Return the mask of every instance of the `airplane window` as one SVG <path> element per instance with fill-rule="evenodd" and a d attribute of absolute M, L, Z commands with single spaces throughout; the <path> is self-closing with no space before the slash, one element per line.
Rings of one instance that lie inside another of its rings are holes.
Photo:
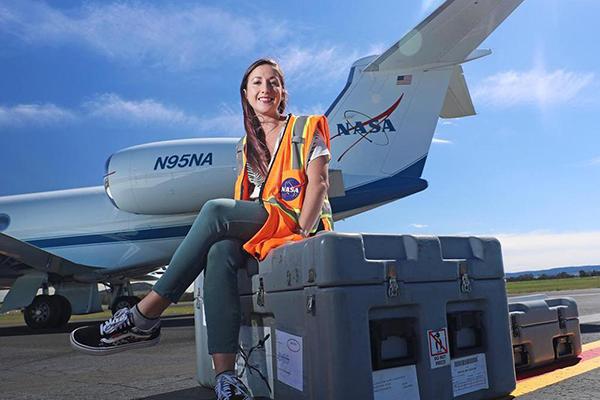
<path fill-rule="evenodd" d="M 0 214 L 0 232 L 6 230 L 10 224 L 10 217 L 6 214 Z"/>

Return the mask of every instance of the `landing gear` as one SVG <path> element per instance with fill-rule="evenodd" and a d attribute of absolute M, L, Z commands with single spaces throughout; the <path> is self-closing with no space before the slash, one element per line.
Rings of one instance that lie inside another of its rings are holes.
<path fill-rule="evenodd" d="M 27 325 L 32 329 L 49 328 L 54 328 L 64 326 L 70 318 L 72 310 L 70 303 L 64 296 L 58 295 L 51 296 L 46 294 L 42 294 L 35 297 L 32 303 L 24 309 L 24 318 Z"/>
<path fill-rule="evenodd" d="M 69 301 L 66 297 L 59 295 L 50 296 L 55 300 L 55 302 L 59 303 L 60 311 L 60 316 L 58 319 L 57 327 L 65 326 L 68 322 L 72 314 L 72 309 L 71 305 Z"/>
<path fill-rule="evenodd" d="M 111 310 L 113 314 L 114 315 L 119 309 L 126 308 L 130 308 L 136 305 L 141 299 L 136 296 L 118 296 L 113 302 L 111 306 Z"/>

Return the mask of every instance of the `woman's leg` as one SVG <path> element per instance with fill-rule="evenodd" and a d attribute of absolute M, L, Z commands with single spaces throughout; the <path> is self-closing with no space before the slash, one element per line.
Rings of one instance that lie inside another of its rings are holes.
<path fill-rule="evenodd" d="M 160 296 L 157 292 L 151 290 L 137 305 L 139 312 L 145 317 L 149 319 L 154 319 L 159 317 L 169 306 L 172 302 L 168 298 Z"/>
<path fill-rule="evenodd" d="M 204 305 L 207 325 L 208 347 L 208 352 L 212 355 L 216 374 L 235 369 L 235 355 L 238 349 L 240 322 L 241 315 L 237 276 L 238 268 L 243 268 L 248 260 L 249 255 L 241 248 L 244 242 L 238 239 L 225 239 L 213 245 L 208 254 L 206 268 L 204 272 Z"/>
<path fill-rule="evenodd" d="M 177 302 L 183 293 L 205 267 L 208 252 L 213 244 L 224 239 L 231 238 L 247 241 L 262 227 L 267 217 L 267 212 L 260 204 L 246 201 L 236 201 L 229 199 L 210 200 L 205 204 L 185 238 L 175 253 L 167 270 L 148 295 L 135 308 L 121 310 L 108 320 L 101 324 L 77 328 L 71 334 L 70 339 L 73 347 L 88 354 L 109 354 L 128 349 L 148 346 L 158 343 L 160 336 L 160 322 L 158 317 L 171 302 Z M 225 352 L 223 358 L 225 366 L 230 364 L 231 353 Z M 229 384 L 235 379 L 223 375 L 222 380 Z"/>
<path fill-rule="evenodd" d="M 173 302 L 177 302 L 181 296 L 205 267 L 208 252 L 213 244 L 225 238 L 239 239 L 243 242 L 248 240 L 262 227 L 267 217 L 267 212 L 258 202 L 239 201 L 228 199 L 209 200 L 203 207 L 185 238 L 176 251 L 166 271 L 153 287 L 153 291 L 138 304 L 138 310 L 145 316 L 149 318 L 157 317 Z"/>

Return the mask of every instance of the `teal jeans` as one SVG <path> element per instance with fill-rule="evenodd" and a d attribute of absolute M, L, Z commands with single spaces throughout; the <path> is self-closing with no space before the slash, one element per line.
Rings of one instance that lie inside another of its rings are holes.
<path fill-rule="evenodd" d="M 207 326 L 208 350 L 210 354 L 219 353 L 237 353 L 241 314 L 237 280 L 237 271 L 240 266 L 244 266 L 250 256 L 242 247 L 263 225 L 268 215 L 263 206 L 258 202 L 217 199 L 205 203 L 187 235 L 175 252 L 167 270 L 152 288 L 155 292 L 175 303 L 204 269 L 204 302 Z"/>

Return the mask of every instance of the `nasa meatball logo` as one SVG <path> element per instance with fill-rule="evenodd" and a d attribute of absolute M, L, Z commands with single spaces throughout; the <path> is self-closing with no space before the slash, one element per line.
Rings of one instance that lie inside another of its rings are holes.
<path fill-rule="evenodd" d="M 301 187 L 300 183 L 296 179 L 292 178 L 287 178 L 289 179 L 284 180 L 281 186 L 280 193 L 284 201 L 290 201 L 295 199 L 299 196 Z"/>

